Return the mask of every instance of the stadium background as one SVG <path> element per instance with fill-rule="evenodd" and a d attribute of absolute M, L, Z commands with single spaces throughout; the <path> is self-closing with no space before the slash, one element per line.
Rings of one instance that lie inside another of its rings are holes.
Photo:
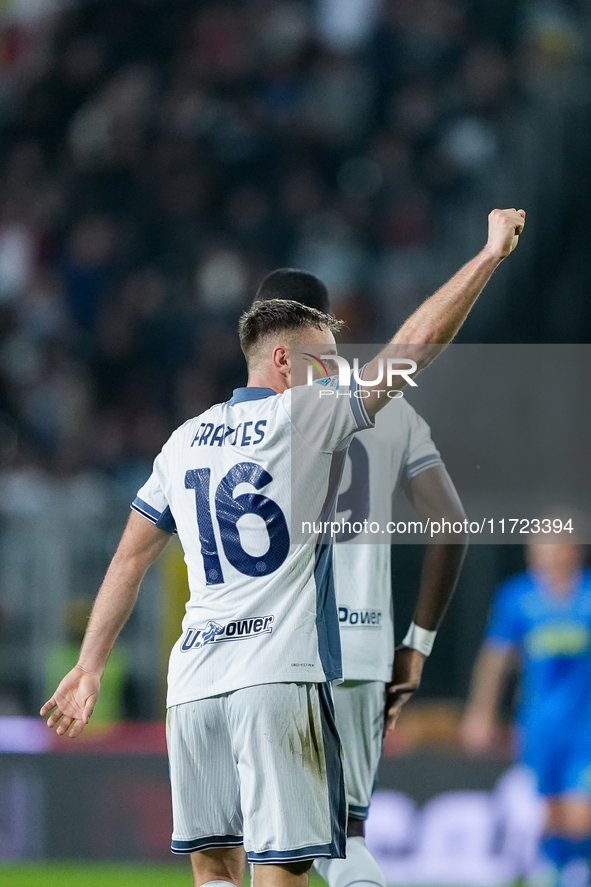
<path fill-rule="evenodd" d="M 349 320 L 349 340 L 378 343 L 485 241 L 487 212 L 494 206 L 526 207 L 528 232 L 515 256 L 499 270 L 457 338 L 461 343 L 589 342 L 591 255 L 587 242 L 591 219 L 591 10 L 583 0 L 465 0 L 214 0 L 4 1 L 0 8 L 0 718 L 34 717 L 45 694 L 49 659 L 75 635 L 85 606 L 93 597 L 127 515 L 128 505 L 171 429 L 245 381 L 235 322 L 267 270 L 290 264 L 321 275 L 331 290 L 336 313 Z M 458 757 L 453 734 L 492 591 L 501 578 L 523 565 L 520 547 L 472 547 L 459 589 L 425 676 L 424 691 L 389 751 L 428 750 L 458 788 L 490 787 L 508 762 L 505 746 L 487 772 Z M 160 748 L 145 724 L 162 718 L 164 665 L 183 595 L 179 554 L 173 550 L 147 580 L 139 603 L 121 638 L 117 703 L 147 756 Z M 408 620 L 421 552 L 413 546 L 395 549 L 396 606 L 401 630 Z M 33 858 L 47 853 L 47 845 L 12 844 L 12 823 L 2 822 L 1 856 Z M 0 788 L 8 798 L 13 770 L 2 765 Z M 425 785 L 414 788 L 418 803 L 430 795 Z M 139 854 L 117 844 L 114 856 Z"/>

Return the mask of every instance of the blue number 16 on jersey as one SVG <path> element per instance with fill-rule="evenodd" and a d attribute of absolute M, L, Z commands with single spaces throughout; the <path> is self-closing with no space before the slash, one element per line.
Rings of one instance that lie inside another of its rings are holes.
<path fill-rule="evenodd" d="M 239 484 L 248 483 L 257 490 L 273 481 L 272 476 L 257 464 L 250 462 L 241 462 L 232 467 L 220 482 L 215 493 L 215 510 L 224 553 L 228 561 L 242 574 L 253 577 L 267 576 L 278 569 L 287 557 L 290 541 L 288 528 L 283 512 L 277 503 L 262 494 L 247 493 L 234 497 L 233 492 Z M 210 507 L 210 468 L 201 468 L 187 471 L 185 475 L 185 488 L 194 490 L 201 548 L 207 585 L 224 584 L 224 578 L 215 536 Z M 254 514 L 264 521 L 269 538 L 269 548 L 263 556 L 253 556 L 247 553 L 242 546 L 237 524 L 240 518 L 248 514 Z"/>

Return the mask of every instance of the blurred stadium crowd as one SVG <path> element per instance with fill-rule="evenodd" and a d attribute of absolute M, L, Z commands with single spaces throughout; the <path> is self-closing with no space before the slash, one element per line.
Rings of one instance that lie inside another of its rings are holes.
<path fill-rule="evenodd" d="M 237 319 L 265 273 L 276 266 L 301 266 L 321 276 L 332 291 L 335 311 L 348 320 L 352 342 L 381 342 L 420 301 L 484 243 L 486 213 L 497 204 L 527 207 L 528 235 L 509 277 L 503 268 L 463 330 L 460 342 L 587 341 L 590 333 L 591 254 L 586 242 L 591 222 L 591 11 L 581 0 L 299 0 L 4 0 L 0 5 L 0 460 L 0 516 L 19 514 L 23 521 L 2 526 L 0 633 L 13 638 L 0 653 L 0 670 L 23 699 L 24 673 L 37 674 L 24 706 L 37 709 L 47 649 L 64 634 L 63 604 L 73 595 L 93 596 L 118 529 L 99 521 L 106 484 L 125 512 L 169 431 L 245 382 L 236 332 Z M 155 669 L 147 638 L 157 639 L 157 611 L 143 624 L 139 607 L 134 668 Z M 64 554 L 82 525 L 86 536 L 84 554 Z M 31 530 L 30 515 L 44 511 L 46 522 Z"/>
<path fill-rule="evenodd" d="M 59 474 L 90 466 L 115 475 L 138 462 L 148 464 L 173 426 L 220 399 L 244 378 L 235 332 L 237 317 L 266 271 L 280 265 L 303 266 L 324 278 L 356 341 L 379 341 L 425 295 L 483 240 L 484 227 L 471 234 L 469 208 L 483 200 L 501 164 L 517 167 L 527 141 L 541 133 L 532 123 L 541 108 L 556 123 L 553 95 L 567 93 L 575 107 L 587 101 L 570 88 L 586 74 L 585 3 L 452 1 L 448 0 L 255 0 L 204 2 L 177 0 L 90 0 L 56 5 L 25 3 L 5 7 L 0 36 L 0 158 L 0 407 L 20 432 L 19 460 Z M 510 323 L 517 307 L 497 302 L 494 318 L 484 307 L 474 341 L 518 341 L 525 331 Z M 535 317 L 526 325 L 531 341 L 572 334 L 553 325 L 551 301 L 531 278 L 520 303 L 537 300 Z M 549 202 L 557 175 L 565 185 L 569 163 L 556 170 L 557 146 L 546 142 L 529 162 L 548 156 L 547 171 L 537 171 Z M 520 181 L 539 244 L 543 231 Z"/>

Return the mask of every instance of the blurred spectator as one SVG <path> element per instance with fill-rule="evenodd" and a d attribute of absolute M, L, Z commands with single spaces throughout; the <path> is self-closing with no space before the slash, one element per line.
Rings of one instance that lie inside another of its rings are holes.
<path fill-rule="evenodd" d="M 29 378 L 23 381 L 21 396 L 21 417 L 29 439 L 43 453 L 54 455 L 60 447 L 79 435 L 80 429 L 85 427 L 90 417 L 89 389 L 80 366 L 68 360 L 58 347 L 49 346 L 39 351 Z"/>
<path fill-rule="evenodd" d="M 355 143 L 364 132 L 372 115 L 373 85 L 367 69 L 358 62 L 346 56 L 325 54 L 320 56 L 310 71 L 305 83 L 301 103 L 300 114 L 304 133 L 313 141 L 317 141 L 324 147 L 345 148 Z"/>
<path fill-rule="evenodd" d="M 300 264 L 323 277 L 350 314 L 364 318 L 364 336 L 380 340 L 380 322 L 400 318 L 433 286 L 455 250 L 467 254 L 462 229 L 466 217 L 504 180 L 497 171 L 523 157 L 512 183 L 528 182 L 527 200 L 545 196 L 530 172 L 547 161 L 541 148 L 532 163 L 527 156 L 545 95 L 584 63 L 582 36 L 589 17 L 581 5 L 535 0 L 496 4 L 494 12 L 451 0 L 206 0 L 197 4 L 123 1 L 115 8 L 108 1 L 21 3 L 14 0 L 0 12 L 0 106 L 7 110 L 0 132 L 0 407 L 10 410 L 37 458 L 59 451 L 79 428 L 81 466 L 133 462 L 129 399 L 134 397 L 133 415 L 159 415 L 161 432 L 203 401 L 203 391 L 222 399 L 244 372 L 230 334 L 260 278 L 273 266 Z M 532 264 L 530 277 L 538 308 L 531 336 L 555 330 L 553 294 L 540 295 Z M 571 144 L 555 141 L 547 172 L 557 183 L 570 173 Z M 507 330 L 516 310 L 495 302 L 498 327 Z M 88 430 L 106 422 L 105 443 L 99 449 Z M 583 289 L 571 295 L 570 313 L 576 313 Z M 555 109 L 551 126 L 560 126 L 562 111 Z M 552 268 L 544 267 L 544 281 L 552 280 Z M 578 156 L 588 156 L 582 141 Z"/>
<path fill-rule="evenodd" d="M 97 317 L 109 286 L 114 281 L 116 258 L 116 231 L 113 222 L 105 216 L 96 215 L 86 217 L 75 224 L 70 232 L 60 266 L 69 307 L 74 322 L 82 332 L 90 335 L 94 334 Z"/>
<path fill-rule="evenodd" d="M 238 316 L 239 310 L 246 301 L 248 296 L 247 288 L 248 282 L 247 268 L 242 258 L 237 251 L 221 247 L 213 247 L 209 255 L 205 257 L 197 270 L 195 283 L 200 305 L 206 314 L 211 314 L 226 317 L 231 320 Z"/>
<path fill-rule="evenodd" d="M 318 9 L 317 16 L 319 32 L 322 40 L 332 51 L 350 52 L 361 48 L 373 33 L 380 4 L 378 0 L 317 0 Z"/>

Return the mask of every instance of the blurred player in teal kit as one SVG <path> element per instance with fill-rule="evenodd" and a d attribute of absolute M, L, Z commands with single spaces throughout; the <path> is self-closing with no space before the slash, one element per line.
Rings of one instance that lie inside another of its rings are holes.
<path fill-rule="evenodd" d="M 554 867 L 558 887 L 586 887 L 589 883 L 591 851 L 591 571 L 583 567 L 584 551 L 580 545 L 558 542 L 530 545 L 527 550 L 528 569 L 504 583 L 497 592 L 482 648 L 476 664 L 470 700 L 462 726 L 462 736 L 465 747 L 472 752 L 484 751 L 491 746 L 494 736 L 496 712 L 503 680 L 518 655 L 521 675 L 520 699 L 517 714 L 517 740 L 520 759 L 536 773 L 539 790 L 547 802 L 547 818 L 542 850 Z"/>

